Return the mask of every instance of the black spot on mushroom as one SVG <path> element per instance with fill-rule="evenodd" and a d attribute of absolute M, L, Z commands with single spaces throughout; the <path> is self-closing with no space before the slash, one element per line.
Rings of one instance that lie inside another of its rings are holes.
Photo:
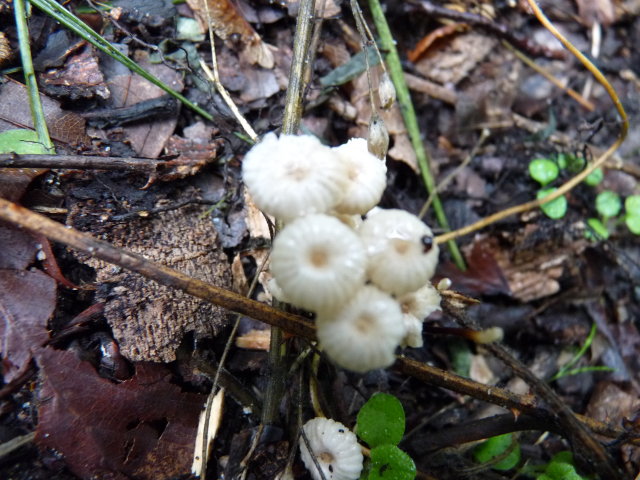
<path fill-rule="evenodd" d="M 421 242 L 423 246 L 423 253 L 427 253 L 432 249 L 433 245 L 433 237 L 426 235 L 422 237 L 421 238 Z"/>

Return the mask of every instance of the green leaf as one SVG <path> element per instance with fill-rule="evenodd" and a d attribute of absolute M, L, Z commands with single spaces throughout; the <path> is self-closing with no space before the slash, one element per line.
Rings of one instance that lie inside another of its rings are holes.
<path fill-rule="evenodd" d="M 562 196 L 543 205 L 539 208 L 550 218 L 555 219 L 559 219 L 563 217 L 566 213 L 567 209 L 567 202 L 566 197 Z M 541 190 L 537 193 L 537 198 L 541 199 L 554 192 L 558 189 L 555 188 L 551 188 L 547 189 Z"/>
<path fill-rule="evenodd" d="M 631 195 L 625 199 L 625 210 L 628 215 L 635 216 L 640 216 L 640 195 Z"/>
<path fill-rule="evenodd" d="M 477 463 L 486 463 L 492 460 L 496 457 L 503 455 L 511 446 L 514 440 L 511 434 L 503 434 L 489 439 L 476 447 L 474 451 L 474 458 Z M 516 444 L 509 454 L 504 459 L 491 466 L 497 470 L 509 470 L 515 467 L 520 462 L 520 445 Z"/>
<path fill-rule="evenodd" d="M 374 448 L 380 445 L 387 444 L 397 445 L 403 437 L 405 428 L 405 414 L 401 403 L 395 396 L 383 393 L 378 393 L 374 395 L 363 405 L 358 414 L 356 428 L 357 435 L 371 447 Z"/>
<path fill-rule="evenodd" d="M 548 476 L 554 480 L 583 480 L 583 477 L 576 472 L 575 468 L 572 464 L 561 462 L 556 462 L 552 461 L 549 464 L 545 472 Z"/>
<path fill-rule="evenodd" d="M 608 239 L 609 233 L 607 229 L 603 223 L 599 219 L 595 218 L 590 218 L 586 221 L 589 228 L 585 233 L 585 235 L 588 239 L 593 240 Z"/>
<path fill-rule="evenodd" d="M 544 158 L 533 159 L 529 164 L 529 172 L 531 177 L 543 186 L 547 185 L 553 181 L 558 177 L 559 171 L 558 165 L 550 159 Z"/>
<path fill-rule="evenodd" d="M 0 133 L 0 153 L 33 154 L 44 154 L 48 153 L 46 148 L 39 140 L 38 135 L 35 131 L 26 129 L 11 129 Z"/>
<path fill-rule="evenodd" d="M 544 473 L 536 477 L 536 480 L 554 480 L 553 478 Z"/>
<path fill-rule="evenodd" d="M 611 218 L 617 216 L 620 212 L 622 205 L 620 197 L 616 192 L 606 190 L 597 195 L 596 200 L 596 210 L 602 217 L 607 218 Z"/>
<path fill-rule="evenodd" d="M 416 468 L 415 464 L 409 455 L 394 445 L 381 445 L 371 450 L 370 455 L 371 462 L 368 476 L 368 480 L 413 480 L 416 476 Z"/>
<path fill-rule="evenodd" d="M 636 235 L 640 235 L 640 215 L 633 215 L 629 216 L 626 216 L 625 221 L 625 223 L 630 231 Z"/>
<path fill-rule="evenodd" d="M 597 168 L 585 178 L 584 183 L 590 186 L 596 186 L 600 183 L 601 183 L 604 177 L 604 174 L 602 169 L 601 168 Z"/>

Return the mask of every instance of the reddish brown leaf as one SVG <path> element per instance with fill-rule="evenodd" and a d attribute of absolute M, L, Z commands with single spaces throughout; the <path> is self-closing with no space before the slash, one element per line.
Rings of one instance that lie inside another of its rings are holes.
<path fill-rule="evenodd" d="M 16 227 L 0 221 L 0 246 L 2 246 L 2 253 L 0 256 L 0 268 L 5 269 L 14 269 L 19 270 L 24 269 L 32 263 L 37 252 L 36 240 L 27 232 Z"/>
<path fill-rule="evenodd" d="M 73 352 L 43 349 L 37 360 L 42 369 L 43 381 L 36 441 L 42 446 L 54 449 L 62 454 L 69 468 L 81 478 L 106 478 L 114 480 L 133 478 L 160 480 L 187 474 L 190 470 L 199 414 L 206 398 L 200 395 L 182 392 L 180 388 L 170 382 L 171 372 L 160 364 L 136 363 L 136 373 L 130 380 L 117 384 L 98 376 L 92 365 L 77 358 Z"/>
<path fill-rule="evenodd" d="M 2 369 L 5 382 L 9 382 L 26 369 L 33 355 L 50 338 L 46 327 L 47 321 L 52 314 L 55 306 L 56 296 L 56 288 L 55 281 L 42 272 L 2 269 L 0 273 L 0 333 L 2 356 Z"/>

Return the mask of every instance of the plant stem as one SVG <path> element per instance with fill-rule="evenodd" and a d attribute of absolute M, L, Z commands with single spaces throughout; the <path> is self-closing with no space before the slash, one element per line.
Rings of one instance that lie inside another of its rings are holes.
<path fill-rule="evenodd" d="M 435 182 L 430 169 L 428 156 L 423 145 L 416 115 L 407 85 L 398 52 L 379 0 L 369 0 L 370 9 L 380 37 L 380 46 L 382 50 L 387 52 L 386 60 L 390 76 L 396 89 L 399 106 L 413 147 L 415 151 L 422 178 L 429 194 L 433 196 L 433 207 L 436 218 L 440 226 L 448 232 L 450 228 L 442 204 L 436 190 Z M 448 247 L 455 264 L 462 270 L 466 269 L 465 263 L 461 253 L 454 241 L 448 241 Z"/>
<path fill-rule="evenodd" d="M 293 50 L 293 55 L 283 117 L 282 134 L 291 135 L 295 134 L 298 130 L 303 110 L 303 104 L 305 71 L 308 66 L 308 54 L 312 33 L 312 21 L 315 8 L 315 0 L 301 0 L 297 19 Z M 285 376 L 284 359 L 286 355 L 286 345 L 283 341 L 284 336 L 282 329 L 272 326 L 269 355 L 269 381 L 265 395 L 261 421 L 263 425 L 273 424 L 278 416 L 278 409 L 285 382 Z M 277 222 L 276 232 L 282 228 L 281 222 Z M 281 306 L 276 302 L 273 306 Z"/>
<path fill-rule="evenodd" d="M 27 17 L 24 0 L 14 0 L 14 11 L 18 37 L 21 60 L 29 98 L 29 103 L 34 126 L 35 130 L 38 135 L 39 142 L 46 148 L 49 153 L 55 153 L 54 146 L 50 138 L 40 98 L 36 79 L 32 61 L 27 21 Z"/>

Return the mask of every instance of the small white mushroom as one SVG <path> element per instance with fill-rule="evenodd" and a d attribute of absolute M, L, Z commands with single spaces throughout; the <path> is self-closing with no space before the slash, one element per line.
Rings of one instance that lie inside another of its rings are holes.
<path fill-rule="evenodd" d="M 405 334 L 401 342 L 401 346 L 403 347 L 422 348 L 424 343 L 422 335 L 423 321 L 410 314 L 405 313 L 403 316 L 403 323 L 405 331 Z"/>
<path fill-rule="evenodd" d="M 309 135 L 283 135 L 278 138 L 274 133 L 269 133 L 247 153 L 243 161 L 243 179 L 255 203 L 261 210 L 286 222 L 307 214 L 327 212 L 341 200 L 343 190 L 347 181 L 346 166 L 341 163 L 333 150 L 321 144 L 317 138 Z"/>
<path fill-rule="evenodd" d="M 323 476 L 327 480 L 355 480 L 359 478 L 363 465 L 363 456 L 355 434 L 342 424 L 330 419 L 318 417 L 308 421 L 303 427 L 304 432 L 309 444 L 309 449 L 303 437 L 299 440 L 301 459 L 315 480 L 322 480 Z M 314 456 L 323 474 L 321 475 L 314 461 Z"/>
<path fill-rule="evenodd" d="M 337 219 L 326 215 L 317 214 L 302 217 L 287 225 L 275 238 L 271 255 L 271 271 L 284 296 L 293 304 L 299 307 L 314 311 L 334 309 L 340 307 L 364 283 L 366 263 L 366 256 L 363 244 L 356 233 Z"/>
<path fill-rule="evenodd" d="M 416 291 L 400 296 L 398 299 L 404 314 L 410 314 L 421 321 L 422 321 L 432 313 L 437 310 L 441 310 L 440 301 L 441 303 L 441 296 L 437 289 L 429 282 Z"/>
<path fill-rule="evenodd" d="M 347 214 L 365 214 L 379 202 L 386 187 L 386 173 L 387 169 L 384 160 L 379 159 L 368 151 L 367 140 L 362 138 L 352 138 L 347 143 L 333 149 L 347 169 L 348 181 L 344 190 L 342 200 L 334 207 L 336 212 Z"/>
<path fill-rule="evenodd" d="M 340 309 L 334 312 L 320 312 L 316 319 L 317 329 L 316 333 L 320 345 L 329 357 L 341 367 L 360 373 L 389 366 L 395 361 L 395 350 L 399 345 L 405 333 L 402 321 L 402 313 L 398 302 L 389 295 L 372 286 L 363 286 L 351 300 Z"/>
<path fill-rule="evenodd" d="M 426 284 L 433 275 L 437 264 L 439 250 L 437 244 L 433 240 L 433 235 L 430 229 L 417 217 L 405 211 L 396 209 L 378 210 L 364 221 L 359 233 L 367 249 L 368 261 L 367 273 L 371 281 L 383 290 L 396 295 L 400 295 L 414 291 Z"/>

